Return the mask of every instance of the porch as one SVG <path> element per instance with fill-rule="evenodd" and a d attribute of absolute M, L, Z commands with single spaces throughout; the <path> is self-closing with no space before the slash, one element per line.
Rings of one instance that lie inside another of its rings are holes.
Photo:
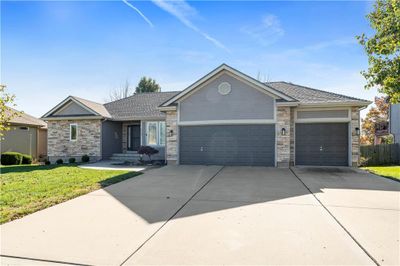
<path fill-rule="evenodd" d="M 152 159 L 157 160 L 165 160 L 165 135 L 166 137 L 165 121 L 155 120 L 133 120 L 131 121 L 105 121 L 102 125 L 102 158 L 122 162 L 128 161 L 129 162 L 136 162 L 140 159 L 140 155 L 137 152 L 140 146 L 152 146 L 160 152 L 152 157 Z"/>

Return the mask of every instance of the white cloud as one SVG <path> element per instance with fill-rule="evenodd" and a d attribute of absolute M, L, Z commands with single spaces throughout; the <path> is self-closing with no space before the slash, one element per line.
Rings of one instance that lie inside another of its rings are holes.
<path fill-rule="evenodd" d="M 162 0 L 152 0 L 153 3 L 162 9 L 174 16 L 180 21 L 187 27 L 198 33 L 216 46 L 229 52 L 229 50 L 219 41 L 211 36 L 207 33 L 201 30 L 196 26 L 195 26 L 191 20 L 193 16 L 197 15 L 197 11 L 185 1 L 183 0 L 168 1 Z"/>
<path fill-rule="evenodd" d="M 275 42 L 283 36 L 285 32 L 281 25 L 280 21 L 276 15 L 270 14 L 266 14 L 262 19 L 260 25 L 254 26 L 245 26 L 241 28 L 241 31 L 255 39 L 263 45 L 267 45 L 271 44 Z"/>
<path fill-rule="evenodd" d="M 123 2 L 138 13 L 151 27 L 154 27 L 153 23 L 137 8 L 130 3 L 126 0 L 122 0 Z"/>

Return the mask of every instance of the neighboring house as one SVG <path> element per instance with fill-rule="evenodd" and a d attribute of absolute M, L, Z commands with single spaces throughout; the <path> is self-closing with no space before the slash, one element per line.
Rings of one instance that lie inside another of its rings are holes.
<path fill-rule="evenodd" d="M 396 104 L 392 104 L 390 105 L 389 116 L 389 129 L 390 133 L 394 136 L 394 142 L 396 143 L 400 143 L 400 103 Z"/>
<path fill-rule="evenodd" d="M 359 158 L 360 109 L 365 108 L 371 102 L 285 82 L 272 82 L 262 83 L 228 66 L 223 64 L 182 91 L 138 94 L 106 104 L 101 104 L 70 96 L 44 115 L 43 119 L 48 121 L 48 154 L 51 161 L 61 158 L 79 157 L 86 153 L 94 160 L 113 158 L 122 159 L 134 155 L 140 145 L 154 145 L 160 152 L 157 159 L 164 159 L 170 164 L 254 165 L 288 167 L 290 165 L 357 165 Z"/>
<path fill-rule="evenodd" d="M 13 118 L 10 122 L 10 130 L 3 132 L 4 135 L 0 141 L 1 147 L 1 153 L 10 151 L 23 153 L 28 154 L 37 159 L 40 157 L 46 157 L 47 153 L 47 125 L 44 121 L 22 112 L 20 112 L 11 108 L 7 108 L 6 112 L 20 113 L 18 115 L 13 117 Z"/>

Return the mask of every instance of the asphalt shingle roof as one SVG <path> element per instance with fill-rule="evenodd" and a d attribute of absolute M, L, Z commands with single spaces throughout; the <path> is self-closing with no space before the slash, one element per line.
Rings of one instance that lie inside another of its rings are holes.
<path fill-rule="evenodd" d="M 110 114 L 104 105 L 100 103 L 98 103 L 75 96 L 70 96 L 79 102 L 97 113 L 102 116 L 107 118 L 111 118 L 111 116 Z"/>
<path fill-rule="evenodd" d="M 180 92 L 174 91 L 170 92 L 164 92 L 144 93 L 136 94 L 126 98 L 104 104 L 105 107 L 114 120 L 139 120 L 145 118 L 162 118 L 166 115 L 158 110 L 158 106 L 174 96 Z"/>
<path fill-rule="evenodd" d="M 301 103 L 328 103 L 354 102 L 365 101 L 366 103 L 370 103 L 365 100 L 347 96 L 317 89 L 315 89 L 299 85 L 287 82 L 280 81 L 278 82 L 266 82 L 265 84 L 271 87 L 276 90 L 281 92 L 295 99 Z"/>
<path fill-rule="evenodd" d="M 15 116 L 11 119 L 10 123 L 12 124 L 25 125 L 37 126 L 42 127 L 47 127 L 47 125 L 44 121 L 25 113 L 21 112 L 9 107 L 7 107 L 6 111 L 7 115 L 11 115 L 12 114 L 17 113 L 17 116 Z"/>
<path fill-rule="evenodd" d="M 104 117 L 122 121 L 129 120 L 139 120 L 149 118 L 164 118 L 165 114 L 159 111 L 158 107 L 163 103 L 167 101 L 179 93 L 181 91 L 172 91 L 166 92 L 143 93 L 137 94 L 118 100 L 104 104 L 97 103 L 77 97 L 73 97 L 80 102 L 98 113 Z M 266 82 L 265 84 L 273 89 L 286 95 L 296 100 L 300 103 L 328 103 L 357 102 L 364 101 L 368 105 L 368 101 L 334 93 L 307 87 L 287 82 L 279 81 L 281 82 Z"/>

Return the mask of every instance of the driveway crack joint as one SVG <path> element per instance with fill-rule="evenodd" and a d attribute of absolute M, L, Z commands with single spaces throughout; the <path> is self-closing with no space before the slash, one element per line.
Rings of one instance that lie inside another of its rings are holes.
<path fill-rule="evenodd" d="M 377 266 L 380 266 L 379 262 L 369 253 L 345 227 L 333 214 L 333 213 L 329 211 L 329 210 L 318 198 L 311 190 L 303 181 L 293 170 L 291 167 L 289 168 L 292 173 L 303 185 L 310 193 L 321 205 L 325 210 L 334 220 L 349 236 L 362 250 Z"/>
<path fill-rule="evenodd" d="M 206 186 L 221 172 L 224 167 L 223 165 L 219 170 L 206 181 L 188 200 L 169 218 L 148 238 L 135 250 L 119 265 L 121 266 L 123 265 L 135 254 L 149 241 L 169 222 L 171 220 L 191 201 L 202 189 Z"/>

